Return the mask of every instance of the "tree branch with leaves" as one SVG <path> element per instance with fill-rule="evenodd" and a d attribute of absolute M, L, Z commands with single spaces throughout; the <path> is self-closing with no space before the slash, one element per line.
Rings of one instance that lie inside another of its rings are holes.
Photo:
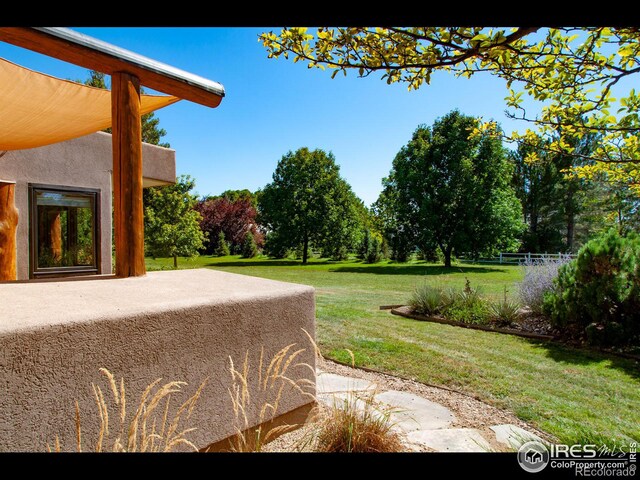
<path fill-rule="evenodd" d="M 526 27 L 504 28 L 462 27 L 379 27 L 317 28 L 312 34 L 306 27 L 283 28 L 279 33 L 266 32 L 258 36 L 271 58 L 292 58 L 294 62 L 307 62 L 308 67 L 333 70 L 332 77 L 354 69 L 361 78 L 379 71 L 387 83 L 407 83 L 410 90 L 429 84 L 433 71 L 447 71 L 459 77 L 469 78 L 480 72 L 488 72 L 506 80 L 508 116 L 536 125 L 536 132 L 530 129 L 502 136 L 506 140 L 520 143 L 528 141 L 534 133 L 548 140 L 547 147 L 555 153 L 573 154 L 572 142 L 568 138 L 596 132 L 602 135 L 602 141 L 589 158 L 590 162 L 573 170 L 572 174 L 585 178 L 604 175 L 616 183 L 623 182 L 640 196 L 640 97 L 633 88 L 625 87 L 624 80 L 637 78 L 640 71 L 640 29 L 635 27 L 543 28 Z M 525 95 L 541 104 L 540 112 L 532 117 L 523 106 Z M 500 134 L 494 123 L 481 124 L 473 134 L 487 133 Z"/>

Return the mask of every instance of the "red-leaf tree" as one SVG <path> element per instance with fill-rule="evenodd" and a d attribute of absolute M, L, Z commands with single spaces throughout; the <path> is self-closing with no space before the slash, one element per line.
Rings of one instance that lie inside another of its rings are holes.
<path fill-rule="evenodd" d="M 208 198 L 200 201 L 195 208 L 202 216 L 200 225 L 203 232 L 209 232 L 209 242 L 206 246 L 206 253 L 212 254 L 215 247 L 215 241 L 218 237 L 220 232 L 224 233 L 225 239 L 229 242 L 232 253 L 240 253 L 247 231 L 253 235 L 256 244 L 260 249 L 265 241 L 256 221 L 257 211 L 250 198 L 243 196 L 232 199 L 226 196 Z"/>

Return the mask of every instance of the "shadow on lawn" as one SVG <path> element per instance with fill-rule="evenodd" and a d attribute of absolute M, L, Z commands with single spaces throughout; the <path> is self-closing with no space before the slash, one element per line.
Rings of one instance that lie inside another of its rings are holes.
<path fill-rule="evenodd" d="M 504 273 L 506 270 L 495 268 L 478 267 L 472 266 L 466 267 L 458 266 L 454 266 L 450 268 L 438 265 L 414 265 L 392 264 L 385 264 L 387 265 L 374 266 L 365 265 L 361 266 L 347 266 L 330 269 L 328 271 L 343 273 L 364 273 L 386 275 L 442 275 L 460 273 L 464 274 L 479 273 Z"/>
<path fill-rule="evenodd" d="M 609 363 L 603 368 L 614 368 L 622 371 L 629 375 L 635 379 L 640 379 L 640 361 L 611 353 L 588 349 L 589 348 L 578 348 L 554 341 L 547 341 L 535 340 L 529 339 L 529 343 L 546 351 L 546 355 L 556 361 L 562 364 L 587 365 L 595 363 L 605 362 Z"/>
<path fill-rule="evenodd" d="M 218 262 L 214 261 L 204 265 L 210 267 L 261 267 L 286 266 L 304 266 L 301 261 L 291 260 L 273 260 L 267 261 L 262 260 L 258 261 L 240 261 L 228 262 L 222 261 Z M 329 261 L 314 261 L 313 263 L 309 263 L 308 266 L 319 265 L 334 263 Z"/>

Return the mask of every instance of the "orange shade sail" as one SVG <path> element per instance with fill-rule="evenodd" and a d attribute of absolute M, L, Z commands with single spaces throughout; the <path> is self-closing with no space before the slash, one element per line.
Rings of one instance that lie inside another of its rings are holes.
<path fill-rule="evenodd" d="M 60 79 L 25 68 L 0 58 L 0 151 L 33 148 L 60 142 L 89 134 L 111 126 L 111 91 L 103 89 L 90 87 L 70 81 Z M 141 95 L 141 114 L 146 114 L 181 100 L 174 96 Z"/>

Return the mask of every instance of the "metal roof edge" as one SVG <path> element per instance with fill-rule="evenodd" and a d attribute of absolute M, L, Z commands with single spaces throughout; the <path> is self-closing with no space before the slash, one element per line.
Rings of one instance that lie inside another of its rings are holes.
<path fill-rule="evenodd" d="M 156 61 L 144 56 L 81 33 L 68 28 L 58 27 L 30 27 L 40 32 L 60 39 L 113 57 L 119 60 L 136 66 L 143 69 L 171 78 L 180 82 L 195 86 L 221 97 L 225 97 L 225 90 L 223 85 L 219 83 L 185 71 L 161 62 Z"/>

